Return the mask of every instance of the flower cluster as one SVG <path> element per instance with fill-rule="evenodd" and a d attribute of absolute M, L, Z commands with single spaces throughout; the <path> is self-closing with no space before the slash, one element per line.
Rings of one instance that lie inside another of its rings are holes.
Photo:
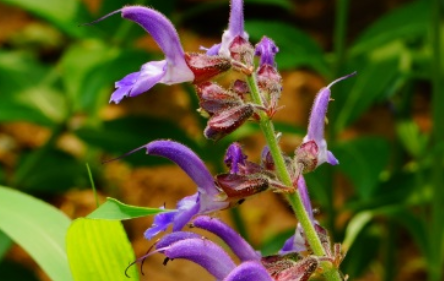
<path fill-rule="evenodd" d="M 311 112 L 307 133 L 301 145 L 295 149 L 294 158 L 282 154 L 277 146 L 278 138 L 272 129 L 268 133 L 268 138 L 274 138 L 263 149 L 260 163 L 251 162 L 243 152 L 240 143 L 233 143 L 228 147 L 224 161 L 228 172 L 213 176 L 199 157 L 185 145 L 169 140 L 155 140 L 129 153 L 145 149 L 147 154 L 167 158 L 180 166 L 197 185 L 197 192 L 180 200 L 174 210 L 156 215 L 153 225 L 145 232 L 145 238 L 151 239 L 172 225 L 173 233 L 166 235 L 157 242 L 155 253 L 162 253 L 169 259 L 184 258 L 199 264 L 205 268 L 219 280 L 259 280 L 299 281 L 307 280 L 325 260 L 338 267 L 342 258 L 339 246 L 335 245 L 333 251 L 326 230 L 315 220 L 303 174 L 312 171 L 325 162 L 336 166 L 339 162 L 327 146 L 324 134 L 324 128 L 328 105 L 331 100 L 331 87 L 336 83 L 349 77 L 354 73 L 334 81 L 317 94 Z M 272 127 L 271 119 L 279 109 L 279 101 L 282 90 L 282 78 L 277 69 L 275 57 L 279 50 L 271 38 L 265 37 L 255 46 L 250 44 L 248 34 L 244 31 L 243 0 L 231 0 L 231 9 L 228 29 L 223 33 L 221 42 L 199 53 L 186 53 L 183 49 L 174 26 L 164 15 L 150 8 L 139 6 L 127 6 L 98 20 L 120 12 L 122 17 L 138 24 L 152 36 L 165 55 L 165 60 L 146 62 L 138 72 L 131 73 L 116 83 L 110 102 L 119 103 L 123 98 L 136 96 L 149 90 L 158 83 L 169 84 L 188 82 L 194 83 L 199 100 L 200 112 L 209 119 L 203 135 L 212 140 L 219 140 L 232 132 L 249 120 L 259 122 L 267 129 Z M 293 195 L 301 201 L 304 209 L 302 213 L 295 210 L 297 216 L 305 216 L 321 244 L 321 256 L 313 256 L 314 250 L 307 237 L 306 225 L 298 224 L 295 228 L 295 234 L 287 240 L 276 256 L 263 257 L 233 230 L 221 222 L 202 215 L 237 206 L 249 197 L 267 190 Z M 182 230 L 191 220 L 194 227 L 202 228 L 219 236 L 239 258 L 240 264 L 236 266 L 227 253 L 214 243 L 196 235 Z M 231 70 L 243 74 L 245 79 L 235 80 L 227 88 L 214 81 L 218 74 Z M 288 175 L 288 181 L 281 174 Z"/>
<path fill-rule="evenodd" d="M 296 252 L 281 255 L 263 256 L 252 248 L 240 235 L 227 225 L 217 219 L 206 216 L 200 216 L 193 220 L 191 227 L 203 229 L 219 237 L 239 259 L 239 263 L 237 266 L 225 250 L 213 242 L 193 232 L 183 231 L 174 232 L 164 236 L 155 244 L 156 250 L 150 252 L 137 260 L 142 262 L 149 256 L 156 253 L 160 253 L 166 256 L 164 263 L 165 265 L 169 260 L 178 259 L 185 259 L 200 265 L 204 268 L 218 280 L 231 281 L 249 281 L 253 280 L 258 281 L 306 281 L 315 273 L 319 266 L 321 261 L 326 261 L 333 262 L 333 257 L 302 256 Z"/>

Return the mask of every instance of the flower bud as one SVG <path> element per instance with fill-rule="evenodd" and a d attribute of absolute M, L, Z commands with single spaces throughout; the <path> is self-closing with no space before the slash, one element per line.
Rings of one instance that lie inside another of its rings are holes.
<path fill-rule="evenodd" d="M 196 84 L 206 81 L 230 69 L 231 67 L 231 63 L 229 59 L 219 56 L 210 56 L 205 54 L 191 53 L 185 53 L 185 60 L 188 66 L 194 74 L 194 79 L 193 83 Z"/>

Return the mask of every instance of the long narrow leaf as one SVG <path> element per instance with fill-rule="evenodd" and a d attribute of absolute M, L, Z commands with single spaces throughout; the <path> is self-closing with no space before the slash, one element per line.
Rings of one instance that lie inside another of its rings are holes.
<path fill-rule="evenodd" d="M 111 280 L 116 281 L 120 280 L 124 281 L 129 280 L 125 275 L 125 271 L 129 264 L 135 260 L 135 255 L 121 223 L 117 221 L 95 220 L 81 218 L 74 221 L 68 231 L 67 238 L 67 252 L 72 273 L 75 281 L 85 281 L 83 280 L 96 281 Z M 135 266 L 128 268 L 127 274 L 135 281 L 139 280 Z"/>
<path fill-rule="evenodd" d="M 0 186 L 0 229 L 4 232 L 30 254 L 33 258 L 49 276 L 53 281 L 68 281 L 73 279 L 69 270 L 65 248 L 65 235 L 71 221 L 61 212 L 52 206 L 40 200 L 15 190 Z"/>
<path fill-rule="evenodd" d="M 107 201 L 94 211 L 87 216 L 87 218 L 92 219 L 117 220 L 124 220 L 136 218 L 146 216 L 153 215 L 164 212 L 169 211 L 164 209 L 150 208 L 141 207 L 128 205 L 121 202 L 113 198 L 107 198 Z"/>

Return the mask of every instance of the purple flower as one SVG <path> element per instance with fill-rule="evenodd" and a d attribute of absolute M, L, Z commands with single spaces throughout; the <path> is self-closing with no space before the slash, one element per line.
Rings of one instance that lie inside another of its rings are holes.
<path fill-rule="evenodd" d="M 330 87 L 336 83 L 352 76 L 356 74 L 356 72 L 350 74 L 335 80 L 326 87 L 321 89 L 317 95 L 314 101 L 310 116 L 307 135 L 305 136 L 301 145 L 296 151 L 295 156 L 295 163 L 297 171 L 296 175 L 300 174 L 303 172 L 310 172 L 320 165 L 326 162 L 332 165 L 336 165 L 340 163 L 333 154 L 332 152 L 327 149 L 327 143 L 324 136 L 324 131 L 326 115 L 331 95 Z"/>
<path fill-rule="evenodd" d="M 255 56 L 259 56 L 260 58 L 260 66 L 266 65 L 275 66 L 275 62 L 274 60 L 275 56 L 279 50 L 279 49 L 271 39 L 265 36 L 264 36 L 258 44 L 256 44 L 255 52 Z"/>
<path fill-rule="evenodd" d="M 225 57 L 231 57 L 231 53 L 230 49 L 235 40 L 240 39 L 245 42 L 248 42 L 249 35 L 244 31 L 244 21 L 243 4 L 243 0 L 231 0 L 231 4 L 229 21 L 229 25 L 227 30 L 223 32 L 222 38 L 222 42 L 218 44 L 214 45 L 210 48 L 206 50 L 207 55 L 219 55 Z"/>
<path fill-rule="evenodd" d="M 316 232 L 320 239 L 327 253 L 331 256 L 330 246 L 330 242 L 328 239 L 327 231 L 322 227 L 320 226 L 319 222 L 315 220 L 312 207 L 309 196 L 308 191 L 304 177 L 300 175 L 297 182 L 298 191 L 300 195 L 305 209 L 314 227 Z M 280 254 L 299 253 L 301 252 L 310 251 L 310 246 L 307 240 L 303 229 L 300 223 L 298 223 L 294 235 L 287 239 L 283 246 L 279 252 Z"/>
<path fill-rule="evenodd" d="M 194 80 L 195 76 L 185 60 L 185 54 L 180 42 L 179 36 L 171 22 L 162 14 L 150 8 L 139 6 L 128 6 L 113 12 L 101 18 L 95 22 L 102 20 L 109 16 L 119 12 L 122 12 L 122 17 L 135 22 L 145 29 L 154 39 L 165 55 L 165 59 L 160 61 L 154 61 L 146 63 L 141 67 L 140 71 L 129 74 L 115 84 L 117 90 L 115 90 L 111 97 L 110 102 L 118 103 L 125 97 L 133 97 L 143 93 L 152 88 L 155 84 L 160 83 L 170 85 Z"/>
<path fill-rule="evenodd" d="M 304 281 L 308 280 L 319 264 L 319 259 L 311 256 L 304 258 L 298 254 L 281 255 L 262 257 L 260 253 L 256 251 L 236 232 L 224 223 L 217 219 L 204 216 L 200 216 L 194 220 L 192 226 L 198 228 L 204 229 L 218 236 L 232 251 L 237 257 L 239 261 L 238 266 L 222 248 L 213 242 L 203 237 L 191 232 L 180 231 L 169 234 L 160 239 L 156 245 L 156 250 L 138 259 L 137 261 L 142 261 L 147 257 L 155 253 L 163 253 L 166 257 L 166 261 L 176 259 L 186 259 L 200 265 L 204 268 L 218 280 L 229 281 L 293 281 L 295 280 Z"/>
<path fill-rule="evenodd" d="M 291 253 L 298 252 L 306 251 L 309 247 L 308 242 L 306 241 L 302 226 L 298 222 L 294 235 L 289 238 L 284 244 L 284 245 L 280 251 L 281 254 Z M 318 224 L 314 219 L 313 211 L 310 200 L 309 196 L 308 191 L 304 177 L 300 175 L 297 182 L 298 191 L 302 200 L 305 210 L 308 214 L 312 224 Z"/>
<path fill-rule="evenodd" d="M 173 224 L 173 231 L 181 230 L 196 214 L 204 214 L 227 208 L 230 204 L 227 202 L 221 202 L 216 200 L 217 196 L 220 192 L 216 187 L 212 176 L 200 158 L 192 151 L 187 147 L 177 142 L 166 140 L 160 140 L 151 142 L 130 152 L 131 153 L 146 148 L 147 154 L 164 157 L 174 162 L 182 168 L 197 185 L 197 193 L 184 198 L 177 203 L 177 207 L 175 211 L 166 213 L 161 213 L 155 216 L 153 225 L 144 234 L 146 239 L 150 239 L 162 231 L 166 230 L 169 225 Z"/>

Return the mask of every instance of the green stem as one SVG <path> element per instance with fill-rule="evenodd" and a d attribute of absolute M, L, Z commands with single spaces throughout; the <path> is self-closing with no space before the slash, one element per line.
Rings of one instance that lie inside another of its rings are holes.
<path fill-rule="evenodd" d="M 442 141 L 444 140 L 444 121 L 443 123 L 444 114 L 442 108 L 444 102 L 442 66 L 441 63 L 441 40 L 440 36 L 441 24 L 441 17 L 442 9 L 440 0 L 433 0 L 431 3 L 431 31 L 432 63 L 432 103 L 431 101 L 432 109 L 433 127 L 432 138 L 433 156 L 432 181 L 433 192 L 432 207 L 432 222 L 430 235 L 429 254 L 429 280 L 434 281 L 441 280 L 442 271 L 443 255 L 442 251 L 443 247 L 442 235 L 444 230 L 442 224 L 442 214 L 444 211 L 444 192 L 443 188 L 444 182 L 444 176 L 442 172 L 444 153 Z"/>
<path fill-rule="evenodd" d="M 277 141 L 273 124 L 265 112 L 261 111 L 259 112 L 260 120 L 260 126 L 265 136 L 271 155 L 272 155 L 278 176 L 284 185 L 289 186 L 293 186 L 292 180 L 285 163 L 284 159 Z M 301 198 L 299 192 L 294 192 L 294 193 L 286 195 L 286 198 L 290 203 L 294 211 L 297 218 L 303 229 L 309 244 L 315 255 L 321 257 L 327 255 L 310 219 L 308 214 L 305 209 Z M 252 98 L 255 104 L 262 105 L 262 103 L 255 75 L 247 76 L 247 82 L 249 86 Z M 327 280 L 332 281 L 340 281 L 341 278 L 337 269 L 327 262 L 322 262 L 323 273 Z"/>

